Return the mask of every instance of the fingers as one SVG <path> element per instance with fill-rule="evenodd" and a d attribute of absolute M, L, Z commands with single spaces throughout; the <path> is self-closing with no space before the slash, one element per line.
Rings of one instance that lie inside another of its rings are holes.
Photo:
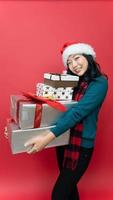
<path fill-rule="evenodd" d="M 28 154 L 35 153 L 38 151 L 38 145 L 37 147 L 35 139 L 31 139 L 27 141 L 24 145 L 26 147 L 28 147 L 27 152 Z"/>
<path fill-rule="evenodd" d="M 35 144 L 34 139 L 31 139 L 27 141 L 24 145 L 26 147 L 31 146 L 29 145 L 34 145 Z"/>
<path fill-rule="evenodd" d="M 30 153 L 35 153 L 41 151 L 43 148 L 44 150 L 45 145 L 46 147 L 46 143 L 43 137 L 43 140 L 42 137 L 38 137 L 40 136 L 36 137 L 35 137 L 27 141 L 24 145 L 25 147 L 29 147 L 29 150 L 28 148 L 27 153 L 32 154 Z"/>
<path fill-rule="evenodd" d="M 34 144 L 30 149 L 27 150 L 28 155 L 29 154 L 36 153 L 37 152 L 37 148 Z"/>

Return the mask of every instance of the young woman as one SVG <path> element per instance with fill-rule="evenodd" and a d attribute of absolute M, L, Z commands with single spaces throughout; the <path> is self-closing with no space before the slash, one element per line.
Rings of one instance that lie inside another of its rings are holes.
<path fill-rule="evenodd" d="M 107 78 L 101 71 L 99 66 L 96 62 L 96 54 L 94 50 L 90 45 L 82 43 L 75 44 L 64 45 L 62 52 L 63 65 L 67 67 L 67 73 L 70 74 L 79 76 L 80 81 L 77 87 L 75 87 L 73 95 L 73 99 L 78 102 L 74 106 L 64 113 L 64 115 L 58 120 L 55 128 L 51 128 L 47 133 L 46 137 L 36 137 L 28 141 L 24 146 L 32 146 L 27 153 L 32 153 L 37 152 L 41 150 L 50 142 L 56 137 L 62 134 L 70 128 L 70 140 L 68 145 L 61 147 L 57 147 L 57 155 L 59 167 L 60 172 L 52 192 L 51 200 L 78 200 L 80 199 L 77 187 L 78 182 L 86 170 L 88 166 L 92 156 L 96 134 L 98 115 L 101 107 L 106 95 L 108 88 L 108 83 Z"/>

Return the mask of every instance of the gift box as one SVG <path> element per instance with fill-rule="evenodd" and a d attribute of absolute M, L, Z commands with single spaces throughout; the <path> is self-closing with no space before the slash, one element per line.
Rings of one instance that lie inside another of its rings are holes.
<path fill-rule="evenodd" d="M 48 73 L 44 73 L 44 84 L 54 87 L 55 88 L 62 87 L 66 88 L 64 87 L 76 87 L 78 83 L 79 79 L 79 77 L 77 76 L 65 74 L 58 74 Z"/>
<path fill-rule="evenodd" d="M 39 96 L 48 97 L 58 100 L 72 100 L 73 94 L 73 87 L 68 87 L 64 88 L 64 87 L 55 88 L 51 86 L 41 83 L 37 83 L 36 88 L 36 95 Z"/>
<path fill-rule="evenodd" d="M 44 131 L 49 129 L 55 126 L 46 127 L 31 129 L 27 129 L 25 130 L 19 129 L 18 125 L 14 123 L 10 122 L 7 123 L 8 137 L 9 143 L 11 148 L 12 154 L 15 154 L 25 152 L 28 150 L 26 149 L 28 148 L 24 147 L 24 145 L 27 141 L 33 137 L 42 135 L 44 136 L 47 134 Z M 69 130 L 60 136 L 56 138 L 50 143 L 44 148 L 46 148 L 58 146 L 65 145 L 69 143 Z"/>
<path fill-rule="evenodd" d="M 43 104 L 31 102 L 27 99 L 20 95 L 11 95 L 10 98 L 11 102 L 10 111 L 11 116 L 14 120 L 19 126 L 19 128 L 23 129 L 27 129 L 32 128 L 50 126 L 51 124 L 55 124 L 58 117 L 59 117 L 64 113 L 60 111 L 51 107 L 47 104 Z M 58 101 L 68 109 L 74 105 L 78 102 L 72 101 Z"/>

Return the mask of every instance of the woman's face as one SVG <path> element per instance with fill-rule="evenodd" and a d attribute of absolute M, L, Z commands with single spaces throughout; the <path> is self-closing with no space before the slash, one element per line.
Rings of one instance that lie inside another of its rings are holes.
<path fill-rule="evenodd" d="M 86 71 L 87 71 L 88 67 L 88 62 L 86 58 L 82 55 L 77 54 L 75 55 L 70 55 L 67 61 L 68 66 L 71 71 L 75 74 L 79 76 L 83 76 Z"/>

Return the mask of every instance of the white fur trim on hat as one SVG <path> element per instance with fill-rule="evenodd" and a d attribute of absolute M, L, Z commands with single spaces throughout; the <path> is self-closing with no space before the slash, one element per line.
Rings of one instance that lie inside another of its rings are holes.
<path fill-rule="evenodd" d="M 95 59 L 96 58 L 96 54 L 93 48 L 93 47 L 88 44 L 82 43 L 76 43 L 78 44 L 73 44 L 66 47 L 63 52 L 62 57 L 64 65 L 65 66 L 67 66 L 67 61 L 69 56 L 73 54 L 82 54 L 93 55 L 91 56 Z"/>

